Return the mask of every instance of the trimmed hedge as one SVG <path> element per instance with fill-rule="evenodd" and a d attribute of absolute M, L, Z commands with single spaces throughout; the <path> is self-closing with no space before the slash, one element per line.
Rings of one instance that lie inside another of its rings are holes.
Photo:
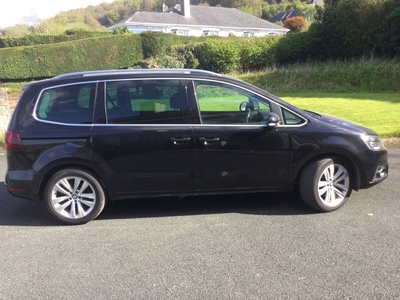
<path fill-rule="evenodd" d="M 110 31 L 67 31 L 67 34 L 61 35 L 27 35 L 19 37 L 0 37 L 0 48 L 15 47 L 31 46 L 35 45 L 52 44 L 77 40 L 96 37 L 102 37 L 110 35 Z"/>
<path fill-rule="evenodd" d="M 7 80 L 13 80 L 47 78 L 64 73 L 88 70 L 107 69 L 117 69 L 126 68 L 134 64 L 143 59 L 141 40 L 140 35 L 118 35 L 99 38 L 95 38 L 57 44 L 10 48 L 0 49 L 0 79 Z"/>
<path fill-rule="evenodd" d="M 238 38 L 231 37 L 227 38 L 210 38 L 201 43 L 172 46 L 170 49 L 171 54 L 183 61 L 185 67 L 192 68 L 198 68 L 223 73 L 228 73 L 234 71 L 242 71 L 261 70 L 276 64 L 276 46 L 282 37 L 266 37 Z"/>
<path fill-rule="evenodd" d="M 287 63 L 288 58 L 294 61 L 307 55 L 302 44 L 305 40 L 302 34 L 296 34 L 284 36 L 276 36 L 245 38 L 230 37 L 226 38 L 216 37 L 185 37 L 157 32 L 144 32 L 139 35 L 132 34 L 114 35 L 55 44 L 0 49 L 0 80 L 21 80 L 45 78 L 68 72 L 102 69 L 117 69 L 133 67 L 188 68 L 196 68 L 223 73 L 238 71 L 252 71 L 261 70 L 278 64 Z"/>

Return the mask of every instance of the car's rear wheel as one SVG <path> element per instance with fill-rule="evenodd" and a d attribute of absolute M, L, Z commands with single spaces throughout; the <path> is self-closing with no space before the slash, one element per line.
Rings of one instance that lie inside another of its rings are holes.
<path fill-rule="evenodd" d="M 69 224 L 83 224 L 97 217 L 103 209 L 105 204 L 105 197 L 104 192 L 98 180 L 92 175 L 85 171 L 77 169 L 64 169 L 54 174 L 47 183 L 45 190 L 45 200 L 49 210 L 55 218 L 64 223 Z"/>
<path fill-rule="evenodd" d="M 300 193 L 303 200 L 306 204 L 320 211 L 332 211 L 337 209 L 344 205 L 351 193 L 351 179 L 348 166 L 345 162 L 338 158 L 326 158 L 310 163 L 303 171 L 300 178 Z"/>

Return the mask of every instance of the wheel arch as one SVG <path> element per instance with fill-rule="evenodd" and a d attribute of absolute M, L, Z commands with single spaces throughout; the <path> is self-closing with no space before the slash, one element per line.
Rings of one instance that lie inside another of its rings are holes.
<path fill-rule="evenodd" d="M 351 185 L 352 189 L 357 191 L 359 189 L 361 182 L 361 175 L 357 165 L 354 161 L 347 156 L 343 154 L 337 153 L 321 153 L 321 154 L 314 156 L 303 162 L 296 172 L 294 180 L 294 184 L 298 184 L 301 176 L 305 168 L 309 165 L 319 160 L 337 158 L 345 162 L 350 169 L 348 170 L 350 174 L 351 180 Z"/>
<path fill-rule="evenodd" d="M 66 162 L 53 166 L 48 170 L 45 173 L 40 183 L 39 192 L 39 199 L 40 201 L 44 201 L 44 195 L 46 186 L 51 177 L 56 173 L 64 169 L 76 169 L 87 172 L 97 179 L 103 189 L 106 199 L 110 199 L 108 190 L 103 180 L 102 179 L 95 170 L 94 168 L 88 166 L 88 165 L 76 162 L 74 163 L 64 163 Z"/>

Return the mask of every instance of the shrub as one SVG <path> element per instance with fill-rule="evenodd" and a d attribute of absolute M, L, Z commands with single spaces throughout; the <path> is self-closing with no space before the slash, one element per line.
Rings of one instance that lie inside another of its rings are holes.
<path fill-rule="evenodd" d="M 258 38 L 240 39 L 236 40 L 237 47 L 240 49 L 240 60 L 238 70 L 244 71 L 261 70 L 276 64 L 276 57 L 274 48 L 276 44 L 281 37 L 256 37 Z"/>
<path fill-rule="evenodd" d="M 292 33 L 293 32 L 299 32 L 303 31 L 306 27 L 307 25 L 305 20 L 304 17 L 300 16 L 296 16 L 296 17 L 287 18 L 284 24 L 284 27 L 290 29 Z"/>
<path fill-rule="evenodd" d="M 175 57 L 168 55 L 162 55 L 154 57 L 153 57 L 146 60 L 143 60 L 133 66 L 133 68 L 151 69 L 158 68 L 170 68 L 175 69 L 184 68 L 184 62 Z"/>
<path fill-rule="evenodd" d="M 208 39 L 203 43 L 196 47 L 196 56 L 199 61 L 199 67 L 202 69 L 208 70 L 220 73 L 228 73 L 234 70 L 238 70 L 240 59 L 240 48 L 236 44 L 231 42 L 234 39 Z"/>
<path fill-rule="evenodd" d="M 198 67 L 199 65 L 199 60 L 196 58 L 195 53 L 196 44 L 190 43 L 191 44 L 181 45 L 177 45 L 170 47 L 168 52 L 178 60 L 182 62 L 183 63 L 183 67 L 186 68 L 193 69 Z"/>
<path fill-rule="evenodd" d="M 150 57 L 159 55 L 164 53 L 167 48 L 174 45 L 183 44 L 187 43 L 191 41 L 195 41 L 199 39 L 198 37 L 192 37 L 180 36 L 173 34 L 168 34 L 160 32 L 147 31 L 140 33 L 142 43 L 143 55 L 146 59 Z"/>

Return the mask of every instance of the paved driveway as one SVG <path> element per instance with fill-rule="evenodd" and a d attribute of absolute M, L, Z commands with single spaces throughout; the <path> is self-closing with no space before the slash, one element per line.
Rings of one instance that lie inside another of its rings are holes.
<path fill-rule="evenodd" d="M 338 211 L 331 213 L 317 213 L 302 204 L 297 194 L 289 195 L 277 193 L 211 197 L 157 199 L 119 202 L 107 208 L 98 219 L 82 226 L 61 226 L 52 219 L 43 205 L 16 198 L 7 193 L 1 181 L 0 190 L 0 299 L 345 299 L 400 299 L 400 148 L 390 148 L 390 176 L 385 182 L 368 190 L 353 193 L 348 203 Z M 4 178 L 5 161 L 4 152 L 0 152 L 0 178 Z"/>

